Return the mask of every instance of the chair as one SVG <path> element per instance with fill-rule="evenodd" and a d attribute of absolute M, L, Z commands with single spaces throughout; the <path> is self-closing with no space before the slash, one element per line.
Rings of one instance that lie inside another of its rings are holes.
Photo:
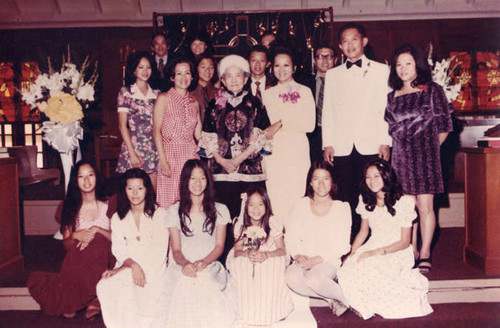
<path fill-rule="evenodd" d="M 120 152 L 121 146 L 121 140 L 119 137 L 112 135 L 101 135 L 95 137 L 95 151 L 96 163 L 97 169 L 101 172 L 102 176 L 108 179 L 112 178 L 114 176 L 118 176 L 114 172 Z"/>
<path fill-rule="evenodd" d="M 9 147 L 8 150 L 9 156 L 17 158 L 18 164 L 19 179 L 21 187 L 35 184 L 46 181 L 53 181 L 54 185 L 60 185 L 61 174 L 60 170 L 56 168 L 44 169 L 38 168 L 36 164 L 37 160 L 37 146 L 34 145 L 30 146 L 21 146 Z"/>

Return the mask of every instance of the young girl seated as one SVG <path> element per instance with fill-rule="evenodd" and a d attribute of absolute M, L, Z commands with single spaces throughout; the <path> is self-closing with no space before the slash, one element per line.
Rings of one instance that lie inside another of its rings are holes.
<path fill-rule="evenodd" d="M 164 225 L 165 211 L 155 204 L 155 194 L 149 175 L 141 169 L 135 168 L 127 171 L 121 176 L 118 198 L 118 206 L 117 213 L 111 218 L 112 240 L 112 249 L 117 261 L 115 269 L 105 271 L 97 287 L 97 294 L 101 302 L 103 318 L 107 328 L 145 327 L 163 327 L 166 303 L 166 257 L 168 246 L 168 232 Z"/>
<path fill-rule="evenodd" d="M 181 172 L 180 185 L 180 201 L 174 204 L 169 208 L 166 221 L 170 236 L 172 257 L 169 262 L 169 280 L 173 285 L 173 290 L 165 327 L 211 327 L 218 328 L 229 327 L 234 321 L 234 313 L 228 308 L 224 291 L 227 283 L 227 274 L 225 268 L 217 260 L 224 250 L 224 243 L 226 235 L 226 226 L 230 221 L 229 212 L 226 206 L 214 202 L 213 180 L 206 165 L 200 160 L 193 159 L 186 162 Z"/>
<path fill-rule="evenodd" d="M 250 188 L 244 196 L 246 202 L 243 206 L 240 216 L 234 227 L 234 237 L 236 241 L 233 252 L 229 253 L 226 265 L 237 288 L 238 300 L 238 319 L 240 323 L 247 325 L 270 325 L 286 317 L 293 309 L 293 304 L 284 280 L 287 261 L 283 233 L 283 226 L 273 214 L 269 198 L 263 187 Z"/>
<path fill-rule="evenodd" d="M 410 244 L 412 221 L 416 218 L 415 203 L 412 197 L 403 195 L 402 189 L 393 170 L 388 163 L 382 160 L 375 160 L 364 169 L 365 179 L 361 186 L 362 191 L 356 211 L 362 216 L 361 228 L 352 245 L 350 254 L 338 274 L 338 280 L 349 305 L 365 320 L 377 313 L 385 318 L 403 318 L 423 316 L 431 313 L 432 309 L 427 301 L 428 281 L 417 269 L 412 269 L 414 265 L 413 249 Z M 371 229 L 371 236 L 365 244 L 368 236 Z"/>
<path fill-rule="evenodd" d="M 61 231 L 63 235 L 63 246 L 67 252 L 59 273 L 41 272 L 33 272 L 29 278 L 27 285 L 32 296 L 40 305 L 46 315 L 62 315 L 67 318 L 75 317 L 77 311 L 86 307 L 86 317 L 93 320 L 100 312 L 100 306 L 96 296 L 95 288 L 102 274 L 109 266 L 112 260 L 110 240 L 111 236 L 109 219 L 106 214 L 108 207 L 105 195 L 102 191 L 100 177 L 94 166 L 87 162 L 79 161 L 72 170 L 68 186 L 68 191 L 64 201 L 61 224 Z"/>

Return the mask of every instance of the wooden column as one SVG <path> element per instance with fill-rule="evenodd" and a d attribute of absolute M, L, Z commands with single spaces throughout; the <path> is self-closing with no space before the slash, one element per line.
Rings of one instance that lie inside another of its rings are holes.
<path fill-rule="evenodd" d="M 19 183 L 17 163 L 16 158 L 0 158 L 0 285 L 6 286 L 17 281 L 25 279 L 24 266 L 24 259 L 21 250 L 21 228 L 19 198 Z"/>
<path fill-rule="evenodd" d="M 483 269 L 486 275 L 495 275 L 500 274 L 500 148 L 464 148 L 465 158 L 465 216 L 466 238 L 464 249 L 464 262 Z"/>

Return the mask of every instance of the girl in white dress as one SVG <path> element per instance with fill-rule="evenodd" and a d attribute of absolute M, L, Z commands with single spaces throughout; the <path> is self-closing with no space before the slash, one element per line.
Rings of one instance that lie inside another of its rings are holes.
<path fill-rule="evenodd" d="M 166 303 L 166 257 L 168 246 L 168 233 L 164 224 L 166 211 L 155 205 L 155 193 L 149 176 L 141 169 L 134 168 L 125 172 L 121 178 L 117 202 L 117 211 L 111 219 L 111 227 L 112 251 L 117 261 L 115 268 L 104 272 L 100 281 L 97 286 L 97 294 L 101 304 L 103 319 L 107 328 L 114 328 L 139 327 L 143 328 L 163 326 Z"/>
<path fill-rule="evenodd" d="M 326 162 L 322 161 L 313 163 L 307 175 L 307 183 L 306 196 L 296 202 L 296 205 L 290 214 L 289 223 L 286 227 L 285 241 L 288 252 L 295 261 L 286 271 L 286 284 L 296 293 L 303 296 L 309 296 L 323 299 L 328 302 L 333 312 L 337 315 L 343 314 L 348 308 L 344 305 L 346 301 L 339 286 L 334 279 L 341 264 L 341 257 L 350 250 L 351 213 L 349 203 L 335 200 L 336 187 L 332 179 L 331 167 Z"/>
<path fill-rule="evenodd" d="M 248 189 L 243 198 L 247 200 L 242 206 L 241 214 L 234 227 L 234 237 L 236 241 L 234 250 L 229 253 L 226 264 L 237 289 L 238 299 L 238 317 L 240 325 L 249 325 L 268 326 L 286 317 L 293 311 L 293 304 L 284 280 L 287 258 L 285 248 L 283 232 L 283 226 L 276 217 L 272 215 L 271 203 L 265 189 L 261 187 L 256 187 Z M 252 229 L 266 236 L 260 238 L 258 242 L 260 247 L 256 250 L 250 246 L 248 239 Z"/>
<path fill-rule="evenodd" d="M 214 202 L 213 180 L 205 163 L 199 160 L 193 159 L 186 162 L 181 172 L 180 185 L 180 201 L 172 205 L 168 211 L 166 221 L 171 241 L 171 256 L 168 269 L 169 279 L 173 284 L 172 296 L 165 327 L 211 327 L 218 328 L 229 327 L 235 320 L 234 310 L 229 305 L 226 299 L 225 291 L 227 282 L 227 273 L 224 267 L 217 260 L 223 251 L 226 234 L 226 226 L 230 221 L 229 212 L 226 206 Z"/>
<path fill-rule="evenodd" d="M 414 265 L 413 249 L 410 243 L 412 222 L 416 218 L 415 205 L 413 198 L 403 195 L 402 189 L 393 170 L 385 160 L 376 160 L 368 165 L 364 171 L 365 179 L 361 187 L 362 193 L 356 210 L 362 217 L 361 228 L 352 245 L 350 254 L 338 274 L 338 280 L 349 305 L 365 320 L 377 314 L 385 318 L 403 318 L 425 316 L 433 311 L 427 300 L 428 280 L 416 269 L 412 269 Z M 370 229 L 371 237 L 366 241 Z"/>

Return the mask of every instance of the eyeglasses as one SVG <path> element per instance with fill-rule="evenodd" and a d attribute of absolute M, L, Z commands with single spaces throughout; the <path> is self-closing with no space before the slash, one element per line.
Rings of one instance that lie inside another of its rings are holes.
<path fill-rule="evenodd" d="M 319 60 L 333 60 L 334 56 L 333 56 L 329 54 L 325 55 L 317 55 L 315 58 Z"/>

